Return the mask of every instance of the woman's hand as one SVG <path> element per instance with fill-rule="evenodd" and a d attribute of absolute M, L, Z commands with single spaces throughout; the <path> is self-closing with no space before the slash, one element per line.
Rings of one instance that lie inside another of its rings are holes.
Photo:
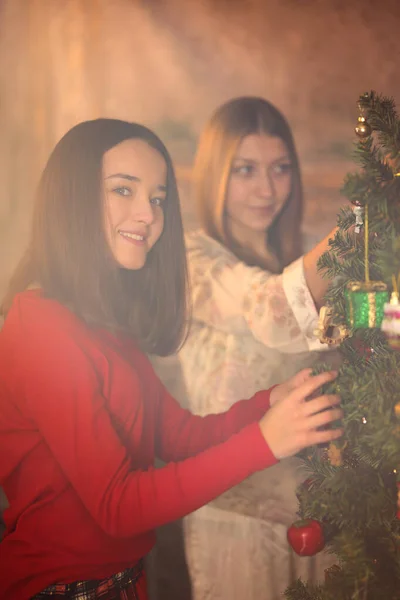
<path fill-rule="evenodd" d="M 312 368 L 304 369 L 286 381 L 278 385 L 272 389 L 270 396 L 270 405 L 271 407 L 278 401 L 286 397 L 291 391 L 299 386 L 310 378 L 312 374 Z"/>
<path fill-rule="evenodd" d="M 326 426 L 335 421 L 342 418 L 343 412 L 339 407 L 340 397 L 336 395 L 324 395 L 308 400 L 306 399 L 323 385 L 332 381 L 336 378 L 338 372 L 330 371 L 312 377 L 306 368 L 286 383 L 275 388 L 279 397 L 275 397 L 273 405 L 259 422 L 262 433 L 271 450 L 277 459 L 288 457 L 309 446 L 329 442 L 338 438 L 343 434 L 343 429 L 325 429 Z M 287 395 L 283 395 L 282 387 L 287 386 Z M 278 392 L 281 387 L 281 396 Z"/>

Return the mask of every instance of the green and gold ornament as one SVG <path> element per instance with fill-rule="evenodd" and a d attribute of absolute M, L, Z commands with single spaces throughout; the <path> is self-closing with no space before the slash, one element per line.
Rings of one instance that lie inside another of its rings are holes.
<path fill-rule="evenodd" d="M 345 295 L 347 314 L 346 313 L 348 326 L 354 329 L 361 328 L 379 328 L 383 322 L 385 304 L 388 302 L 388 293 L 386 284 L 381 281 L 371 281 L 369 275 L 369 238 L 368 215 L 368 205 L 364 206 L 364 237 L 365 259 L 365 281 L 352 281 L 348 283 L 345 291 Z"/>
<path fill-rule="evenodd" d="M 386 283 L 379 281 L 364 281 L 366 282 L 350 281 L 345 292 L 347 311 L 347 321 L 349 326 L 354 329 L 361 328 L 379 328 L 382 323 L 384 315 L 384 308 L 388 298 L 388 293 Z"/>

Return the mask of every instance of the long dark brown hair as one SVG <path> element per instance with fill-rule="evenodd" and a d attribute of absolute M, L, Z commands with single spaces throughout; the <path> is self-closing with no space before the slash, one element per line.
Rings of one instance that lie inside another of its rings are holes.
<path fill-rule="evenodd" d="M 77 124 L 60 140 L 51 154 L 40 180 L 38 187 L 29 246 L 13 276 L 1 310 L 5 315 L 15 295 L 35 283 L 46 297 L 52 298 L 67 306 L 86 322 L 115 330 L 122 330 L 133 336 L 144 351 L 164 356 L 177 350 L 184 339 L 187 323 L 187 274 L 183 230 L 176 180 L 170 156 L 162 141 L 149 129 L 139 124 L 113 119 L 97 119 Z M 167 165 L 167 196 L 164 204 L 164 227 L 162 235 L 150 252 L 144 267 L 137 271 L 123 270 L 116 262 L 107 243 L 104 229 L 102 175 L 103 155 L 111 148 L 128 139 L 141 139 L 160 153 Z"/>
<path fill-rule="evenodd" d="M 206 233 L 229 248 L 241 259 L 250 264 L 259 264 L 257 257 L 251 256 L 232 239 L 226 227 L 225 211 L 226 193 L 234 157 L 241 140 L 249 135 L 260 134 L 277 137 L 283 141 L 288 151 L 292 167 L 292 181 L 290 194 L 283 208 L 267 232 L 267 243 L 275 254 L 282 269 L 302 254 L 301 227 L 303 208 L 303 194 L 298 157 L 290 127 L 281 112 L 269 102 L 260 97 L 239 97 L 225 103 L 215 111 L 202 133 L 197 151 L 193 173 L 195 198 L 201 225 Z"/>

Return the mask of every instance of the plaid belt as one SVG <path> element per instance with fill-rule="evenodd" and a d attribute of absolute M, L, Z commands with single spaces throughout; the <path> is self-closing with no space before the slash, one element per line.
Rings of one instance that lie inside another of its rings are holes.
<path fill-rule="evenodd" d="M 57 599 L 58 598 L 68 598 L 72 600 L 95 600 L 99 598 L 114 600 L 139 600 L 138 590 L 136 584 L 142 576 L 144 567 L 142 558 L 132 567 L 101 580 L 97 580 L 77 581 L 72 583 L 66 584 L 57 583 L 49 586 L 38 594 L 33 597 L 32 600 L 43 600 L 47 598 Z"/>

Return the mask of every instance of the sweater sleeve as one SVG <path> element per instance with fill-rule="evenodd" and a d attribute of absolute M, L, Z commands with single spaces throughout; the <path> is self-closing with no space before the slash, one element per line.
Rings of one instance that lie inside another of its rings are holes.
<path fill-rule="evenodd" d="M 139 534 L 176 519 L 200 507 L 253 473 L 277 462 L 265 441 L 257 422 L 252 422 L 224 440 L 190 458 L 169 464 L 160 469 L 134 470 L 131 459 L 115 430 L 111 421 L 98 372 L 94 366 L 92 349 L 73 320 L 64 320 L 57 311 L 46 305 L 40 316 L 33 311 L 18 314 L 18 308 L 8 318 L 1 334 L 0 355 L 7 358 L 7 382 L 12 384 L 11 392 L 21 411 L 39 432 L 68 480 L 94 520 L 109 536 L 126 537 Z M 220 427 L 217 419 L 214 427 L 219 431 L 214 440 L 223 439 L 237 424 L 235 417 L 230 424 L 222 417 Z M 176 418 L 171 402 L 167 399 L 169 420 L 160 423 L 160 427 L 168 427 Z M 198 431 L 198 440 L 190 449 L 204 445 L 202 434 Z M 167 446 L 172 442 L 167 435 L 162 446 Z"/>
<path fill-rule="evenodd" d="M 187 245 L 193 303 L 193 318 L 215 328 L 239 333 L 245 323 L 256 339 L 268 347 L 276 349 L 284 353 L 295 353 L 311 350 L 320 350 L 324 349 L 314 334 L 318 319 L 318 314 L 304 276 L 303 257 L 297 260 L 284 270 L 282 274 L 276 275 L 257 267 L 249 267 L 218 243 L 200 232 L 194 232 L 187 237 Z"/>
<path fill-rule="evenodd" d="M 158 418 L 156 436 L 158 457 L 165 461 L 177 461 L 195 455 L 210 447 L 221 443 L 245 427 L 260 420 L 270 406 L 270 393 L 272 389 L 258 392 L 251 399 L 238 401 L 230 409 L 223 413 L 198 416 L 183 408 L 179 404 L 167 391 L 155 375 L 150 373 L 158 383 L 158 392 L 154 395 L 159 398 L 157 409 Z"/>

